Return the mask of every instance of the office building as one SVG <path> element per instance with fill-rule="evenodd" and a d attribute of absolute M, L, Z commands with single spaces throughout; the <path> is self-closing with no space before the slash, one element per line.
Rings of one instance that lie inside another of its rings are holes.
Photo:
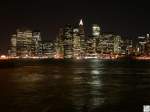
<path fill-rule="evenodd" d="M 39 56 L 41 54 L 38 49 L 39 49 L 39 43 L 42 41 L 41 36 L 41 32 L 39 31 L 33 31 L 33 46 L 35 50 L 34 49 L 34 54 L 35 56 Z"/>
<path fill-rule="evenodd" d="M 63 30 L 63 42 L 64 54 L 64 58 L 73 58 L 73 29 L 72 25 L 66 25 L 64 29 Z"/>
<path fill-rule="evenodd" d="M 113 53 L 118 54 L 122 53 L 121 52 L 121 45 L 122 41 L 120 36 L 116 36 L 115 34 L 114 39 L 114 49 Z M 131 45 L 130 47 L 132 47 Z"/>
<path fill-rule="evenodd" d="M 9 52 L 8 52 L 10 57 L 16 57 L 17 53 L 16 49 L 17 43 L 17 38 L 16 34 L 13 34 L 11 37 L 11 41 L 10 48 Z"/>
<path fill-rule="evenodd" d="M 79 33 L 79 29 L 78 28 L 74 28 L 73 31 L 73 57 L 76 58 L 81 58 L 81 42 Z"/>
<path fill-rule="evenodd" d="M 81 19 L 79 23 L 79 33 L 81 46 L 81 57 L 84 57 L 85 55 L 85 48 L 86 50 L 85 45 L 85 34 L 84 25 L 82 19 Z"/>

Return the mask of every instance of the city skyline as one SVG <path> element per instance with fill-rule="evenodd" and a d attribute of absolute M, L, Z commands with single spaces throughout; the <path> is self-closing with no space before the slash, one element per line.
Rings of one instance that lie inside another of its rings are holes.
<path fill-rule="evenodd" d="M 128 56 L 135 58 L 141 58 L 145 59 L 149 58 L 150 54 L 150 35 L 148 32 L 147 34 L 138 36 L 135 40 L 129 39 L 123 39 L 122 36 L 112 33 L 103 33 L 102 31 L 103 29 L 97 24 L 93 24 L 91 28 L 91 34 L 86 35 L 85 29 L 84 22 L 81 18 L 77 24 L 67 24 L 63 27 L 59 28 L 59 31 L 56 37 L 53 41 L 48 40 L 48 41 L 43 40 L 42 35 L 41 37 L 41 32 L 37 30 L 23 29 L 18 29 L 11 35 L 8 52 L 7 58 L 11 59 L 12 58 L 27 58 L 38 59 L 42 58 L 57 59 L 92 59 L 90 58 L 95 59 L 93 58 L 100 59 L 116 59 Z M 1 55 L 2 59 L 6 57 L 2 55 Z"/>
<path fill-rule="evenodd" d="M 103 57 L 110 58 L 114 58 L 117 56 L 115 55 L 128 54 L 126 51 L 127 46 L 129 45 L 132 47 L 128 41 L 125 48 L 123 48 L 124 42 L 121 37 L 121 36 L 109 33 L 110 34 L 103 34 L 101 30 L 102 30 L 100 26 L 96 24 L 93 24 L 91 28 L 92 32 L 91 34 L 87 36 L 85 30 L 84 23 L 82 19 L 80 19 L 78 23 L 73 25 L 67 24 L 63 27 L 59 29 L 59 32 L 55 40 L 51 41 L 45 41 L 42 39 L 41 32 L 28 29 L 17 29 L 16 32 L 11 35 L 8 53 L 9 58 L 44 58 L 65 59 L 77 59 L 98 58 L 105 58 Z"/>
<path fill-rule="evenodd" d="M 10 35 L 18 28 L 26 27 L 30 29 L 40 30 L 43 38 L 43 40 L 54 40 L 56 37 L 58 33 L 58 29 L 66 24 L 70 23 L 76 23 L 81 17 L 84 21 L 85 25 L 85 30 L 89 35 L 90 33 L 92 24 L 98 24 L 103 30 L 103 32 L 114 32 L 119 35 L 120 35 L 124 38 L 128 38 L 133 39 L 137 37 L 138 35 L 142 35 L 148 33 L 149 33 L 150 26 L 149 19 L 150 18 L 148 14 L 148 7 L 146 2 L 135 2 L 137 3 L 125 1 L 127 2 L 118 2 L 112 1 L 108 2 L 100 1 L 101 2 L 95 1 L 74 1 L 73 3 L 68 1 L 53 1 L 49 2 L 47 1 L 27 1 L 22 3 L 17 0 L 13 0 L 15 1 L 3 1 L 2 0 L 0 10 L 1 8 L 1 22 L 0 20 L 1 25 L 0 27 L 1 31 L 0 35 L 1 39 L 0 46 L 1 50 L 0 52 L 2 53 L 6 53 L 7 51 L 7 46 L 6 46 L 9 42 Z"/>
<path fill-rule="evenodd" d="M 0 112 L 143 112 L 150 112 L 150 12 L 150 5 L 148 1 L 117 0 L 0 0 Z"/>

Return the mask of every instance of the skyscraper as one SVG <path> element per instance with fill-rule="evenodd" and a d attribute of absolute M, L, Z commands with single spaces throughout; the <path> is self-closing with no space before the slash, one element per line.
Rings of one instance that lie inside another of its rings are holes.
<path fill-rule="evenodd" d="M 55 54 L 54 58 L 59 59 L 65 58 L 64 57 L 64 51 L 63 40 L 63 36 L 64 32 L 63 34 L 63 28 L 60 28 L 59 31 L 58 35 L 55 42 Z"/>
<path fill-rule="evenodd" d="M 9 52 L 9 56 L 14 57 L 18 54 L 15 53 L 17 53 L 16 50 L 17 42 L 17 38 L 16 34 L 13 34 L 11 37 L 11 43 Z"/>
<path fill-rule="evenodd" d="M 79 33 L 81 45 L 81 57 L 84 57 L 85 53 L 85 36 L 84 25 L 82 19 L 81 19 L 79 23 Z"/>
<path fill-rule="evenodd" d="M 40 41 L 39 44 L 39 50 L 41 53 L 42 54 L 38 56 L 44 57 L 42 56 L 49 58 L 54 58 L 54 44 L 52 42 L 48 41 Z"/>
<path fill-rule="evenodd" d="M 33 54 L 32 53 L 33 49 L 32 48 L 33 40 L 32 35 L 32 31 L 27 29 L 28 30 L 24 29 L 21 29 L 23 30 L 18 29 L 17 32 L 17 56 L 23 57 L 28 56 L 32 56 Z"/>
<path fill-rule="evenodd" d="M 79 29 L 78 28 L 74 28 L 73 31 L 73 54 L 74 58 L 80 58 L 81 56 L 81 43 L 80 40 L 81 42 L 79 34 Z"/>
<path fill-rule="evenodd" d="M 94 38 L 99 38 L 100 36 L 100 29 L 99 25 L 95 24 L 93 24 L 92 29 L 92 34 Z"/>
<path fill-rule="evenodd" d="M 95 58 L 96 54 L 95 47 L 94 40 L 95 39 L 91 38 L 87 40 L 86 41 L 86 52 L 85 53 L 86 57 L 93 57 L 94 56 Z"/>
<path fill-rule="evenodd" d="M 39 31 L 32 32 L 31 30 L 25 29 L 17 29 L 16 34 L 13 34 L 11 37 L 11 43 L 9 53 L 10 56 L 14 57 L 16 56 L 23 57 L 38 56 L 38 53 L 39 43 L 41 40 L 41 36 Z"/>
<path fill-rule="evenodd" d="M 138 43 L 137 47 L 138 45 L 137 49 L 138 48 L 137 52 L 140 54 L 143 54 L 141 55 L 145 54 L 145 46 L 147 42 L 147 38 L 144 36 L 139 36 L 137 40 L 138 41 L 137 45 Z"/>
<path fill-rule="evenodd" d="M 95 24 L 93 24 L 92 28 L 92 32 L 93 42 L 93 46 L 96 53 L 98 49 L 97 50 L 100 39 L 100 29 L 99 25 Z"/>
<path fill-rule="evenodd" d="M 63 31 L 64 35 L 63 33 L 63 40 L 64 54 L 64 58 L 73 58 L 73 26 L 71 25 L 66 25 Z"/>
<path fill-rule="evenodd" d="M 114 53 L 117 54 L 121 53 L 121 37 L 119 36 L 114 36 Z"/>
<path fill-rule="evenodd" d="M 35 50 L 34 49 L 34 54 L 35 56 L 39 56 L 40 55 L 39 48 L 39 42 L 43 41 L 41 39 L 41 35 L 40 31 L 33 31 L 33 47 Z"/>

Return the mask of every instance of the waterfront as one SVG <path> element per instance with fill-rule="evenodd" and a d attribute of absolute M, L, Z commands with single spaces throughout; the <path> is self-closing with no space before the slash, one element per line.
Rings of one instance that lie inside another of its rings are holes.
<path fill-rule="evenodd" d="M 142 106 L 150 104 L 150 71 L 149 67 L 150 65 L 150 61 L 124 60 L 119 61 L 105 60 L 105 61 L 93 59 L 94 60 L 68 60 L 64 61 L 54 60 L 48 60 L 41 62 L 35 62 L 31 64 L 27 63 L 20 66 L 13 66 L 4 67 L 0 69 L 0 111 L 5 112 L 142 112 Z"/>

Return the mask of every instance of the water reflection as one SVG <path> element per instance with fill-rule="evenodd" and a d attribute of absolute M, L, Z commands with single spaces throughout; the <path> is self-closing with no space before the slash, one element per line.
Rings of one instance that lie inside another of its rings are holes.
<path fill-rule="evenodd" d="M 150 93 L 150 73 L 149 69 L 150 63 L 146 63 L 144 62 L 140 63 L 134 62 L 129 64 L 126 62 L 118 62 L 106 61 L 91 60 L 87 61 L 74 61 L 57 63 L 55 64 L 51 63 L 46 65 L 42 64 L 38 66 L 27 66 L 5 69 L 0 69 L 0 100 L 1 98 L 0 105 L 1 106 L 0 110 L 4 112 L 21 112 L 19 111 L 28 112 L 134 112 L 138 110 L 142 104 L 150 104 L 150 99 L 149 101 Z"/>
<path fill-rule="evenodd" d="M 91 111 L 97 108 L 104 103 L 104 98 L 101 98 L 102 92 L 101 94 L 101 90 L 100 92 L 102 86 L 100 72 L 97 65 L 101 66 L 98 63 L 98 61 L 91 61 L 89 65 L 85 65 L 87 66 L 83 68 L 82 69 L 77 67 L 72 70 L 74 70 L 73 83 L 71 90 L 69 95 L 72 103 L 74 107 L 77 112 L 90 111 Z"/>
<path fill-rule="evenodd" d="M 91 74 L 96 75 L 100 74 L 100 71 L 96 70 L 92 70 L 91 73 Z"/>

